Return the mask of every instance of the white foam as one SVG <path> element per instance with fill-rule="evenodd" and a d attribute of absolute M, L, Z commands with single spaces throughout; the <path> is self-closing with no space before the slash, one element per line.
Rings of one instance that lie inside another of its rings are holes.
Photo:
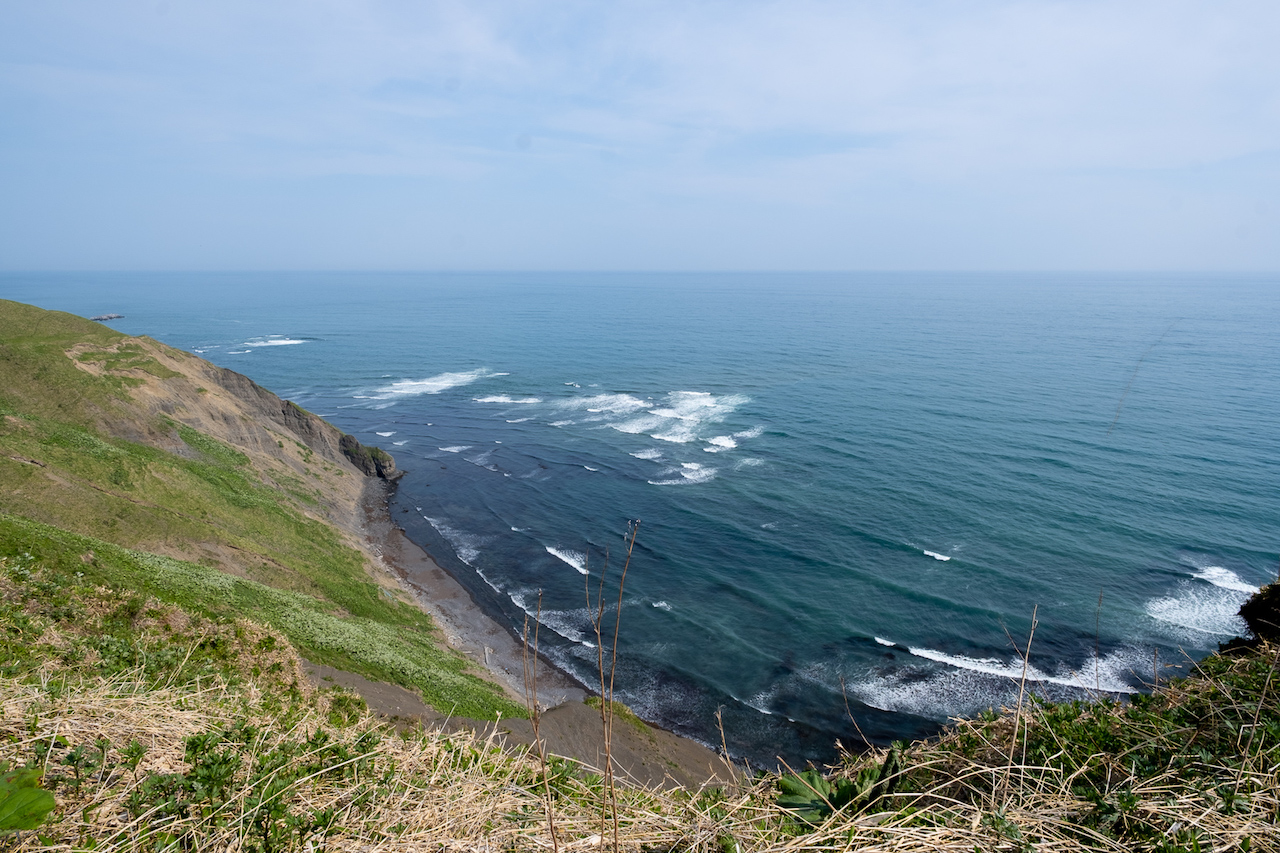
<path fill-rule="evenodd" d="M 931 551 L 922 549 L 924 554 L 940 561 L 950 561 L 953 557 Z"/>
<path fill-rule="evenodd" d="M 1021 680 L 1024 674 L 1028 681 L 1040 682 L 1084 689 L 1098 688 L 1109 693 L 1131 693 L 1136 691 L 1127 682 L 1115 677 L 1114 667 L 1107 665 L 1108 677 L 1101 680 L 1101 666 L 1096 679 L 1091 666 L 1088 680 L 1083 674 L 1068 671 L 1049 675 L 1030 664 L 1025 667 L 1020 657 L 1005 661 L 994 658 L 972 658 L 960 655 L 951 655 L 927 648 L 907 647 L 911 655 L 949 665 L 956 668 L 1012 680 Z"/>
<path fill-rule="evenodd" d="M 437 394 L 451 388 L 467 385 L 486 378 L 508 375 L 504 373 L 496 373 L 483 369 L 470 371 L 441 373 L 421 380 L 400 380 L 378 389 L 378 399 L 392 399 L 398 397 Z"/>
<path fill-rule="evenodd" d="M 575 421 L 569 420 L 561 420 L 549 424 L 553 427 L 563 427 L 573 425 Z"/>
<path fill-rule="evenodd" d="M 764 459 L 753 457 L 749 457 L 740 460 L 735 465 L 735 470 L 747 467 L 756 467 L 764 464 Z"/>
<path fill-rule="evenodd" d="M 631 409 L 625 413 L 638 413 L 642 407 L 647 410 L 645 414 L 608 424 L 612 428 L 628 434 L 648 434 L 657 439 L 674 443 L 687 443 L 701 440 L 705 427 L 722 421 L 738 407 L 750 400 L 741 394 L 717 396 L 708 392 L 690 391 L 674 391 L 665 395 L 662 404 L 650 408 L 648 404 L 634 405 L 640 402 L 635 398 L 630 398 Z M 725 441 L 733 441 L 732 436 L 718 436 Z"/>
<path fill-rule="evenodd" d="M 383 437 L 389 437 L 394 435 L 397 433 L 394 431 L 389 431 L 385 432 L 376 432 L 376 435 Z"/>
<path fill-rule="evenodd" d="M 506 422 L 510 424 L 514 424 L 526 422 L 533 419 L 529 417 L 523 417 L 525 418 L 509 419 Z"/>
<path fill-rule="evenodd" d="M 508 597 L 530 617 L 568 641 L 590 648 L 596 648 L 595 644 L 588 639 L 588 634 L 574 626 L 589 624 L 591 616 L 585 609 L 561 611 L 544 609 L 539 613 L 536 591 L 511 592 Z"/>
<path fill-rule="evenodd" d="M 438 450 L 451 453 L 458 453 L 472 448 L 474 446 L 468 445 L 461 445 L 457 446 L 441 447 Z"/>
<path fill-rule="evenodd" d="M 754 696 L 749 700 L 737 700 L 765 715 L 772 716 L 776 714 L 766 706 L 774 699 L 774 691 L 763 691 Z"/>
<path fill-rule="evenodd" d="M 514 398 L 507 395 L 491 395 L 489 396 L 473 398 L 473 402 L 486 403 L 517 404 L 524 405 L 542 403 L 541 398 L 536 397 Z"/>
<path fill-rule="evenodd" d="M 496 592 L 501 593 L 502 591 L 496 584 L 487 577 L 481 569 L 477 568 L 476 569 L 477 574 Z"/>
<path fill-rule="evenodd" d="M 249 354 L 252 350 L 242 350 L 240 351 L 228 351 L 228 354 Z"/>
<path fill-rule="evenodd" d="M 1207 582 L 1217 587 L 1228 590 L 1246 593 L 1250 595 L 1259 592 L 1259 587 L 1249 584 L 1232 571 L 1218 566 L 1208 566 L 1195 573 L 1194 577 Z"/>
<path fill-rule="evenodd" d="M 657 601 L 652 604 L 653 607 L 659 609 L 669 612 L 671 612 L 673 608 L 669 603 L 664 600 L 662 601 Z"/>
<path fill-rule="evenodd" d="M 671 469 L 663 474 L 679 471 L 680 479 L 652 480 L 647 481 L 653 485 L 663 486 L 674 485 L 686 485 L 707 482 L 715 477 L 717 469 L 703 466 L 697 463 L 682 463 L 681 469 Z"/>
<path fill-rule="evenodd" d="M 408 443 L 408 440 L 402 440 L 400 441 L 392 442 L 393 446 L 402 446 Z"/>
<path fill-rule="evenodd" d="M 709 447 L 703 447 L 704 451 L 714 453 L 737 448 L 737 443 L 733 437 L 729 436 L 717 436 L 709 439 Z"/>
<path fill-rule="evenodd" d="M 638 434 L 647 433 L 661 426 L 665 421 L 658 417 L 650 416 L 646 416 L 617 423 L 609 424 L 609 426 L 618 431 L 629 434 Z"/>
<path fill-rule="evenodd" d="M 601 469 L 586 465 L 582 466 L 588 471 L 597 472 Z"/>
<path fill-rule="evenodd" d="M 309 342 L 302 339 L 294 339 L 276 335 L 257 338 L 246 341 L 241 345 L 255 348 L 260 347 L 298 345 Z"/>
<path fill-rule="evenodd" d="M 545 546 L 546 551 L 572 567 L 581 574 L 588 575 L 588 570 L 586 567 L 586 556 L 584 553 L 566 549 L 562 549 L 551 546 Z"/>
<path fill-rule="evenodd" d="M 1201 643 L 1210 638 L 1226 638 L 1242 635 L 1246 630 L 1246 625 L 1238 615 L 1239 608 L 1248 597 L 1249 593 L 1215 586 L 1204 586 L 1183 581 L 1173 595 L 1149 601 L 1145 606 L 1146 613 L 1160 622 L 1178 639 Z"/>
<path fill-rule="evenodd" d="M 630 455 L 636 458 L 644 460 L 656 460 L 662 457 L 662 451 L 655 448 L 649 448 L 643 450 L 631 453 Z"/>
<path fill-rule="evenodd" d="M 450 544 L 459 558 L 465 563 L 473 567 L 475 566 L 474 562 L 480 554 L 480 549 L 485 543 L 484 538 L 453 528 L 445 521 L 425 516 L 424 517 Z"/>
<path fill-rule="evenodd" d="M 739 432 L 733 434 L 733 438 L 740 440 L 752 439 L 758 437 L 763 434 L 764 428 L 761 426 L 757 426 L 747 430 Z"/>
<path fill-rule="evenodd" d="M 952 666 L 933 672 L 922 672 L 920 668 L 910 666 L 888 672 L 875 672 L 860 680 L 851 680 L 848 691 L 864 703 L 885 711 L 910 713 L 941 720 L 956 716 L 968 716 L 989 708 L 1012 707 L 1018 698 L 1022 668 L 1020 659 L 1011 664 L 994 659 L 976 659 L 954 656 L 936 655 Z M 1114 695 L 1136 693 L 1129 679 L 1141 680 L 1133 674 L 1140 666 L 1150 667 L 1149 651 L 1135 647 L 1116 650 L 1097 662 L 1091 655 L 1077 671 L 1063 665 L 1050 677 L 1032 667 L 1028 667 L 1028 680 L 1037 682 L 1036 691 L 1056 700 L 1095 697 L 1100 692 Z M 875 637 L 880 645 L 901 647 L 880 637 Z"/>
<path fill-rule="evenodd" d="M 631 414 L 647 407 L 651 403 L 627 393 L 607 393 L 581 397 L 571 397 L 557 402 L 558 408 L 573 410 L 585 410 L 591 413 L 617 415 Z"/>
<path fill-rule="evenodd" d="M 775 530 L 778 526 L 778 522 L 767 522 L 760 525 L 761 529 L 771 530 Z"/>

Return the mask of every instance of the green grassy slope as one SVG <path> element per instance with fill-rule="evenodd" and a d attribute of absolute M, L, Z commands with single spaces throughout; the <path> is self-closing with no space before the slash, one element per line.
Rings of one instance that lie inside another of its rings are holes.
<path fill-rule="evenodd" d="M 486 718 L 524 714 L 495 685 L 467 673 L 469 663 L 435 643 L 430 617 L 387 595 L 366 573 L 364 556 L 345 543 L 341 533 L 313 512 L 317 491 L 338 477 L 359 478 L 358 472 L 315 460 L 299 475 L 260 459 L 139 404 L 130 392 L 150 381 L 179 383 L 188 379 L 150 354 L 162 346 L 146 339 L 129 339 L 87 319 L 0 301 L 0 514 L 0 554 L 37 553 L 69 571 L 89 550 L 97 557 L 75 568 L 105 584 L 134 589 L 223 618 L 241 615 L 277 626 L 311 659 L 417 689 L 439 710 Z M 170 363 L 197 359 L 163 348 Z M 192 558 L 188 563 L 157 556 L 155 552 Z M 95 374 L 77 367 L 76 360 L 99 368 Z"/>

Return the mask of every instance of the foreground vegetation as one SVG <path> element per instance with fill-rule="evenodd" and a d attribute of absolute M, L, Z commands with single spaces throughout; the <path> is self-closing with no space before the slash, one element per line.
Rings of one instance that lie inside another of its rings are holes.
<path fill-rule="evenodd" d="M 0 674 L 0 761 L 38 769 L 58 804 L 42 827 L 7 837 L 9 847 L 116 850 L 536 850 L 556 849 L 614 848 L 614 836 L 604 781 L 587 769 L 466 732 L 399 731 L 367 714 L 358 696 L 309 688 L 287 637 L 261 624 L 180 606 L 104 584 L 33 554 L 0 558 L 0 627 L 6 664 Z M 760 851 L 772 850 L 1143 851 L 1276 850 L 1280 760 L 1279 646 L 1265 644 L 1236 656 L 1210 658 L 1195 673 L 1129 703 L 1029 704 L 1021 710 L 958 723 L 938 740 L 852 755 L 823 773 L 743 778 L 735 785 L 698 791 L 617 787 L 618 848 L 629 850 Z"/>

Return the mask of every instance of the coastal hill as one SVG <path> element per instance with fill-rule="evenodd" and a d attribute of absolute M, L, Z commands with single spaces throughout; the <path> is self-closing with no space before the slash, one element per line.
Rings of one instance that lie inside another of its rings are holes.
<path fill-rule="evenodd" d="M 1046 704 L 1027 694 L 1016 708 L 957 723 L 937 740 L 878 749 L 851 743 L 838 767 L 755 775 L 720 758 L 716 776 L 689 783 L 680 755 L 658 746 L 661 735 L 619 707 L 613 717 L 611 748 L 670 771 L 613 785 L 600 761 L 574 762 L 537 748 L 581 740 L 593 715 L 527 714 L 526 705 L 445 641 L 454 634 L 422 609 L 431 607 L 385 557 L 385 499 L 395 460 L 240 376 L 147 338 L 128 337 L 82 318 L 0 300 L 0 845 L 6 849 L 193 850 L 850 850 L 1280 850 L 1280 650 L 1265 636 L 1201 663 L 1192 677 L 1160 684 L 1129 702 Z M 370 711 L 387 698 L 435 710 L 434 716 L 501 722 L 458 728 L 419 713 L 426 726 Z M 370 701 L 327 684 L 362 687 Z"/>

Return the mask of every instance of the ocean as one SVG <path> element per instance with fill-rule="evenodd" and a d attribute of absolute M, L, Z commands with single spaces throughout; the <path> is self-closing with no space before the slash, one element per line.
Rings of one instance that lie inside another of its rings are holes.
<path fill-rule="evenodd" d="M 931 735 L 951 717 L 1015 703 L 1024 671 L 1029 691 L 1054 699 L 1126 695 L 1212 651 L 1243 628 L 1234 612 L 1252 590 L 1276 577 L 1280 533 L 1280 276 L 1131 274 L 820 274 L 3 273 L 0 296 L 86 316 L 120 312 L 113 329 L 152 337 L 238 371 L 394 456 L 406 474 L 391 505 L 395 520 L 468 588 L 481 606 L 514 631 L 540 612 L 542 651 L 591 687 L 598 683 L 592 604 L 604 572 L 606 635 L 621 619 L 616 694 L 645 718 L 707 743 L 719 744 L 718 710 L 730 752 L 758 764 L 830 760 L 837 739 L 847 746 Z M 633 521 L 640 520 L 618 614 L 617 586 Z"/>

